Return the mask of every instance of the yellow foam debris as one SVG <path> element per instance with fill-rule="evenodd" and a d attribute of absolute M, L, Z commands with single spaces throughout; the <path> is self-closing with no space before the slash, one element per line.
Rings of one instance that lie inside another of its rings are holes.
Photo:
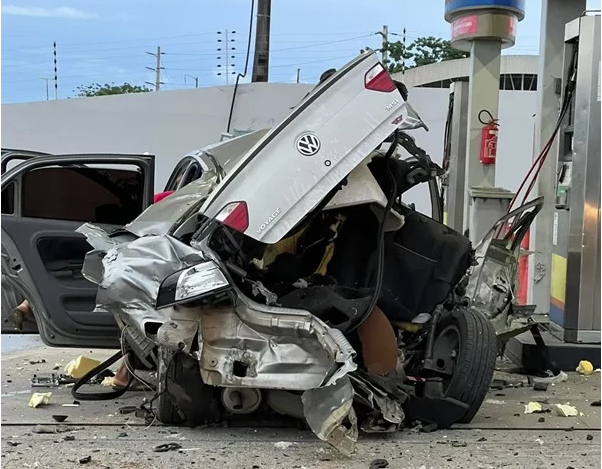
<path fill-rule="evenodd" d="M 578 412 L 576 408 L 572 406 L 563 404 L 556 404 L 555 407 L 556 411 L 559 416 L 568 417 L 578 416 Z"/>
<path fill-rule="evenodd" d="M 101 383 L 101 386 L 106 387 L 113 387 L 114 385 L 114 377 L 108 377 L 110 376 L 106 377 L 105 377 Z"/>
<path fill-rule="evenodd" d="M 538 413 L 542 413 L 543 409 L 540 403 L 536 402 L 529 402 L 525 407 L 524 413 L 527 414 Z"/>
<path fill-rule="evenodd" d="M 47 405 L 49 402 L 52 393 L 48 392 L 44 393 L 33 393 L 29 401 L 29 407 L 35 408 L 42 405 Z"/>
<path fill-rule="evenodd" d="M 73 378 L 80 378 L 97 366 L 101 363 L 100 361 L 81 355 L 75 359 L 69 362 L 65 367 L 65 373 L 69 376 Z"/>
<path fill-rule="evenodd" d="M 580 361 L 577 368 L 576 369 L 577 372 L 583 375 L 588 375 L 593 373 L 594 369 L 592 363 L 586 360 L 581 360 L 583 361 Z"/>

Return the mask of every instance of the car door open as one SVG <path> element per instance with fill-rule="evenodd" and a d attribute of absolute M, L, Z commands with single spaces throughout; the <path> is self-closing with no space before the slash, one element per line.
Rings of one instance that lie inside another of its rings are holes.
<path fill-rule="evenodd" d="M 119 347 L 119 330 L 112 315 L 94 312 L 97 287 L 82 276 L 81 271 L 85 255 L 91 248 L 83 236 L 74 231 L 84 223 L 90 222 L 104 226 L 108 229 L 118 228 L 133 220 L 152 203 L 154 183 L 154 155 L 55 155 L 32 158 L 7 171 L 2 177 L 2 277 L 32 306 L 42 341 L 53 346 L 102 347 Z"/>

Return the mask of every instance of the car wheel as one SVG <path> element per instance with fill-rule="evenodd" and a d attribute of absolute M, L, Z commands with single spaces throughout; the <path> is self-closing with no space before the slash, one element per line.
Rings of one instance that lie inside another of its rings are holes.
<path fill-rule="evenodd" d="M 440 319 L 437 329 L 437 335 L 434 345 L 434 353 L 435 363 L 439 362 L 442 368 L 446 366 L 451 366 L 451 377 L 445 384 L 445 395 L 458 400 L 470 406 L 460 422 L 468 423 L 474 418 L 487 394 L 494 372 L 498 348 L 497 339 L 494 327 L 488 319 L 480 313 L 468 310 L 458 310 Z"/>
<path fill-rule="evenodd" d="M 185 422 L 193 425 L 197 425 L 216 422 L 222 419 L 222 409 L 219 398 L 219 388 L 207 385 L 202 380 L 198 362 L 192 357 L 182 352 L 159 347 L 158 353 L 159 359 L 157 378 L 157 389 L 158 393 L 156 415 L 159 421 L 166 424 L 180 424 Z"/>
<path fill-rule="evenodd" d="M 159 421 L 166 424 L 177 424 L 182 422 L 183 418 L 181 417 L 175 404 L 175 398 L 170 391 L 170 385 L 176 381 L 179 367 L 181 369 L 181 358 L 179 353 L 159 346 L 158 352 L 159 358 L 158 362 L 157 383 L 157 405 L 156 416 Z"/>

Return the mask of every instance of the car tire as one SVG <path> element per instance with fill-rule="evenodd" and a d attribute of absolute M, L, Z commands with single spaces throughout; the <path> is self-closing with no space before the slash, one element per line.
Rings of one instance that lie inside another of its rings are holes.
<path fill-rule="evenodd" d="M 165 424 L 177 424 L 182 423 L 184 419 L 180 414 L 175 403 L 175 398 L 169 391 L 169 386 L 177 380 L 178 371 L 181 367 L 182 358 L 180 353 L 163 347 L 158 347 L 157 395 L 157 409 L 155 413 L 158 420 Z"/>
<path fill-rule="evenodd" d="M 437 329 L 438 335 L 436 341 L 445 330 L 455 329 L 459 336 L 458 351 L 452 376 L 447 386 L 445 395 L 458 400 L 470 406 L 461 420 L 462 424 L 471 422 L 481 406 L 489 389 L 494 373 L 498 349 L 498 343 L 494 327 L 485 316 L 477 312 L 469 310 L 458 310 L 440 319 Z"/>
<path fill-rule="evenodd" d="M 198 425 L 214 423 L 222 420 L 223 409 L 220 402 L 220 388 L 208 385 L 203 382 L 200 372 L 198 361 L 186 353 L 159 347 L 158 352 L 159 360 L 157 378 L 157 408 L 155 412 L 157 418 L 161 423 L 174 425 L 185 423 L 192 425 Z"/>

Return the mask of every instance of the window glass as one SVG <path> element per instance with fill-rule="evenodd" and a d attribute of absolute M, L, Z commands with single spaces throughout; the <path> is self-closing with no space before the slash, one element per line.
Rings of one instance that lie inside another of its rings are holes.
<path fill-rule="evenodd" d="M 177 189 L 181 180 L 184 176 L 187 170 L 191 163 L 191 158 L 187 157 L 180 162 L 176 167 L 172 173 L 165 188 L 165 191 L 173 191 Z"/>
<path fill-rule="evenodd" d="M 15 189 L 15 183 L 11 183 L 2 190 L 1 199 L 2 210 L 2 214 L 14 214 Z"/>
<path fill-rule="evenodd" d="M 33 170 L 23 175 L 22 201 L 22 217 L 53 219 L 124 225 L 131 221 L 141 213 L 143 208 L 143 174 L 139 171 L 130 171 L 119 169 L 93 168 L 83 166 L 79 167 L 47 167 Z"/>

